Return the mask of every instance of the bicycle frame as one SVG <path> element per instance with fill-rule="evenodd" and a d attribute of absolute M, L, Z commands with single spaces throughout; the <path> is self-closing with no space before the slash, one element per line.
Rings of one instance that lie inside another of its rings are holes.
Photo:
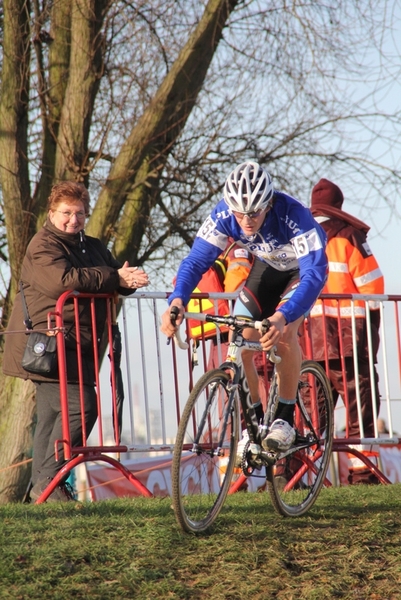
<path fill-rule="evenodd" d="M 185 313 L 185 318 L 194 318 L 200 320 L 211 321 L 217 326 L 220 324 L 228 325 L 233 327 L 233 331 L 227 354 L 226 360 L 218 367 L 223 370 L 231 370 L 233 374 L 231 382 L 231 386 L 228 406 L 230 411 L 234 401 L 239 400 L 248 430 L 249 438 L 251 443 L 260 444 L 260 438 L 259 425 L 254 408 L 251 402 L 247 403 L 245 394 L 240 394 L 241 380 L 241 369 L 242 359 L 241 354 L 243 349 L 247 349 L 253 351 L 263 351 L 261 344 L 258 342 L 246 340 L 241 331 L 246 328 L 252 328 L 260 330 L 263 327 L 269 328 L 267 322 L 252 321 L 246 318 L 232 317 L 220 317 L 216 315 L 209 315 L 197 313 Z M 224 439 L 225 431 L 227 425 L 229 409 L 224 416 L 225 421 L 223 425 L 222 435 L 221 439 Z M 278 363 L 281 359 L 272 352 L 268 355 L 271 361 Z"/>
<path fill-rule="evenodd" d="M 232 335 L 227 354 L 226 360 L 218 367 L 223 370 L 231 370 L 233 374 L 228 405 L 228 409 L 224 415 L 224 420 L 220 442 L 224 439 L 230 411 L 234 401 L 239 400 L 245 420 L 251 444 L 261 445 L 261 434 L 254 407 L 249 396 L 249 403 L 247 403 L 247 396 L 240 393 L 241 379 L 242 350 L 246 349 L 257 352 L 264 350 L 259 342 L 245 339 L 242 332 L 246 328 L 256 329 L 263 333 L 267 331 L 270 325 L 269 320 L 259 321 L 254 321 L 250 319 L 232 316 L 222 316 L 185 312 L 185 317 L 214 323 L 217 327 L 221 324 L 228 325 L 232 328 Z M 318 437 L 313 424 L 297 393 L 297 404 L 313 434 L 312 438 L 298 439 L 297 450 L 306 448 L 313 444 Z M 263 457 L 265 464 L 273 465 L 278 457 L 283 458 L 293 453 L 294 449 L 279 453 L 267 452 L 259 448 L 259 453 Z M 278 364 L 282 359 L 275 354 L 276 348 L 272 348 L 267 354 L 270 361 L 274 364 Z M 274 413 L 276 408 L 272 404 L 274 392 L 270 390 L 268 401 L 268 408 Z M 275 414 L 270 414 L 270 420 L 272 422 Z M 220 450 L 223 444 L 219 444 Z"/>
<path fill-rule="evenodd" d="M 241 380 L 241 370 L 242 358 L 241 353 L 243 349 L 255 351 L 263 351 L 260 343 L 247 340 L 244 339 L 242 332 L 235 329 L 233 334 L 233 338 L 229 344 L 226 361 L 219 366 L 223 370 L 228 369 L 233 371 L 232 383 L 240 403 L 247 426 L 250 442 L 260 444 L 260 438 L 259 425 L 254 408 L 249 396 L 240 392 Z M 249 403 L 246 402 L 249 398 Z"/>

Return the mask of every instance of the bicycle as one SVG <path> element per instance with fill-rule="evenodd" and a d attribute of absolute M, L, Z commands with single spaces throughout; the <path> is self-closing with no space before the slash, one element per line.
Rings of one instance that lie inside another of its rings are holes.
<path fill-rule="evenodd" d="M 239 317 L 185 313 L 185 317 L 227 326 L 233 330 L 226 360 L 216 369 L 206 372 L 198 381 L 191 391 L 182 414 L 175 443 L 172 466 L 172 500 L 176 518 L 183 531 L 194 533 L 204 532 L 215 522 L 228 493 L 239 488 L 238 477 L 246 478 L 265 468 L 267 486 L 274 508 L 283 516 L 299 516 L 305 514 L 315 502 L 323 484 L 331 485 L 325 477 L 330 460 L 333 437 L 333 403 L 330 386 L 325 373 L 320 365 L 308 359 L 302 363 L 296 403 L 294 426 L 297 435 L 294 444 L 287 452 L 275 452 L 263 450 L 261 442 L 273 420 L 278 402 L 277 389 L 277 374 L 274 366 L 263 427 L 259 428 L 253 407 L 247 404 L 240 385 L 240 352 L 243 347 L 257 351 L 262 349 L 260 343 L 246 340 L 242 334 L 244 328 L 257 328 L 263 334 L 269 327 L 268 319 L 261 322 Z M 241 428 L 240 405 L 249 436 L 238 466 L 237 445 Z M 281 359 L 271 352 L 269 359 L 276 363 Z"/>

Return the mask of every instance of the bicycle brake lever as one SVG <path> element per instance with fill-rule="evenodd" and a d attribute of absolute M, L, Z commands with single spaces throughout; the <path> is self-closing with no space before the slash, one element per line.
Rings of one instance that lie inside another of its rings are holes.
<path fill-rule="evenodd" d="M 263 320 L 260 325 L 259 330 L 262 336 L 265 335 L 270 328 L 271 326 L 269 319 L 263 319 Z"/>
<path fill-rule="evenodd" d="M 173 326 L 175 326 L 177 318 L 180 312 L 178 307 L 176 306 L 172 306 L 170 310 L 170 321 Z M 169 345 L 171 341 L 171 340 L 170 336 L 167 340 L 167 345 Z"/>
<path fill-rule="evenodd" d="M 277 364 L 281 362 L 281 357 L 276 354 L 277 349 L 275 345 L 274 347 L 270 349 L 267 353 L 269 359 L 272 363 Z M 264 319 L 260 324 L 258 328 L 262 336 L 270 329 L 271 325 L 269 319 Z"/>

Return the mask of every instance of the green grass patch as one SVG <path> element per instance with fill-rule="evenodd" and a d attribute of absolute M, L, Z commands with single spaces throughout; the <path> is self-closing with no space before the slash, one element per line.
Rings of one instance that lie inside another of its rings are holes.
<path fill-rule="evenodd" d="M 387 486 L 357 486 L 322 490 L 318 501 L 306 516 L 288 519 L 275 513 L 267 493 L 239 493 L 228 498 L 214 528 L 210 533 L 196 536 L 183 533 L 176 523 L 169 499 L 126 499 L 80 504 L 8 505 L 0 506 L 0 598 L 13 600 L 40 599 L 132 599 L 245 600 L 305 600 L 400 600 L 401 593 L 401 484 Z"/>

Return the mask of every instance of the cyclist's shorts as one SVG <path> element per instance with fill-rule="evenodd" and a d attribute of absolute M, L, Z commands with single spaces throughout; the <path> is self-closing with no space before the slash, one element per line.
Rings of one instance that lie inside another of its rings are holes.
<path fill-rule="evenodd" d="M 259 260 L 255 259 L 253 266 L 234 306 L 234 315 L 249 317 L 256 320 L 260 320 L 272 316 L 278 307 L 291 297 L 299 283 L 299 269 L 295 269 L 288 271 L 279 271 Z"/>

